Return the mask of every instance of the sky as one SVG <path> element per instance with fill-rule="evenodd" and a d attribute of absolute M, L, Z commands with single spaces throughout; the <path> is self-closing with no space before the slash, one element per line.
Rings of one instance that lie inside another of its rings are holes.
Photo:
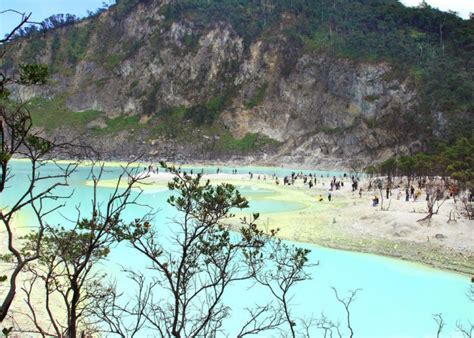
<path fill-rule="evenodd" d="M 31 20 L 39 22 L 53 14 L 68 13 L 81 17 L 86 15 L 88 10 L 93 11 L 102 6 L 103 2 L 110 4 L 115 0 L 0 0 L 0 11 L 7 9 L 14 9 L 23 12 L 32 12 Z M 432 6 L 440 9 L 446 11 L 450 10 L 458 12 L 461 17 L 465 19 L 469 18 L 469 13 L 474 12 L 474 0 L 427 0 L 426 2 Z M 4 36 L 8 32 L 18 23 L 20 18 L 17 14 L 9 13 L 0 14 L 0 36 Z M 422 0 L 401 0 L 401 2 L 407 6 L 417 6 Z"/>
<path fill-rule="evenodd" d="M 426 2 L 433 7 L 445 11 L 451 10 L 457 12 L 459 16 L 465 19 L 468 19 L 470 13 L 474 13 L 474 0 L 427 0 Z M 420 4 L 421 0 L 400 0 L 406 6 L 416 6 Z"/>
<path fill-rule="evenodd" d="M 80 17 L 86 16 L 88 10 L 93 11 L 101 7 L 103 2 L 110 4 L 112 0 L 0 0 L 0 12 L 9 9 L 13 9 L 23 13 L 32 12 L 31 21 L 41 22 L 43 20 L 54 14 L 67 13 L 73 14 Z M 3 36 L 19 23 L 21 16 L 11 12 L 0 14 L 0 36 Z"/>

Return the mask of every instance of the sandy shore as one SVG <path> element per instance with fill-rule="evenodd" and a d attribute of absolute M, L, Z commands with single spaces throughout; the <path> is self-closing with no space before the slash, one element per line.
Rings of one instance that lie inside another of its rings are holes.
<path fill-rule="evenodd" d="M 266 193 L 248 194 L 249 202 L 263 202 L 267 206 L 279 206 L 260 211 L 260 226 L 269 229 L 280 228 L 279 236 L 284 239 L 300 242 L 305 242 L 332 248 L 377 254 L 426 264 L 436 268 L 454 271 L 474 276 L 474 221 L 463 218 L 460 202 L 456 203 L 451 199 L 447 200 L 433 218 L 430 225 L 416 221 L 426 216 L 426 203 L 424 194 L 416 201 L 405 202 L 404 198 L 396 199 L 396 191 L 390 199 L 390 209 L 383 211 L 370 205 L 374 192 L 367 192 L 367 182 L 361 182 L 363 193 L 361 198 L 358 192 L 352 192 L 350 178 L 343 179 L 345 185 L 339 190 L 332 191 L 332 201 L 328 201 L 327 196 L 330 178 L 318 178 L 317 185 L 310 189 L 300 178 L 292 186 L 283 186 L 283 178 L 279 177 L 279 186 L 271 176 L 255 173 L 252 180 L 248 174 L 231 174 L 222 173 L 205 175 L 202 179 L 208 179 L 214 184 L 225 182 L 234 184 L 243 191 L 256 190 Z M 157 174 L 143 173 L 147 176 L 139 186 L 143 189 L 165 189 L 174 175 L 161 171 Z M 27 318 L 18 313 L 25 310 L 22 300 L 24 296 L 20 291 L 12 309 L 15 311 L 15 322 L 7 321 L 8 325 L 26 327 L 30 324 Z M 25 234 L 28 229 L 28 215 L 21 213 L 14 223 L 19 235 Z M 99 185 L 105 187 L 116 187 L 116 179 L 100 181 Z M 250 212 L 244 210 L 232 221 L 237 228 L 239 217 Z M 0 265 L 0 270 L 5 273 L 9 267 L 6 263 Z M 450 214 L 456 217 L 456 222 L 448 222 Z M 25 275 L 22 275 L 18 284 L 22 286 Z M 320 194 L 325 200 L 318 202 Z M 1 238 L 5 239 L 5 234 L 0 233 Z M 119 162 L 112 166 L 121 166 Z M 92 181 L 85 184 L 91 185 Z M 41 318 L 46 318 L 44 313 Z"/>
<path fill-rule="evenodd" d="M 389 200 L 384 201 L 385 207 L 390 203 L 388 210 L 381 211 L 379 207 L 372 207 L 373 192 L 367 192 L 367 182 L 362 181 L 360 186 L 364 189 L 361 198 L 358 192 L 352 192 L 350 178 L 343 179 L 345 185 L 339 190 L 332 191 L 332 202 L 327 201 L 327 195 L 330 178 L 319 178 L 316 186 L 311 189 L 298 178 L 295 184 L 290 186 L 283 186 L 282 176 L 278 179 L 281 183 L 277 186 L 270 176 L 260 175 L 260 181 L 256 172 L 251 180 L 249 175 L 218 174 L 204 175 L 203 179 L 208 179 L 214 184 L 225 182 L 231 183 L 243 189 L 250 187 L 270 192 L 268 194 L 248 196 L 250 201 L 276 201 L 279 205 L 292 204 L 292 211 L 279 210 L 261 211 L 260 225 L 270 228 L 280 228 L 279 237 L 299 242 L 306 242 L 333 248 L 378 254 L 427 264 L 437 268 L 446 269 L 474 275 L 474 221 L 466 219 L 462 214 L 461 202 L 454 203 L 453 199 L 448 199 L 441 207 L 438 214 L 434 215 L 430 224 L 417 222 L 426 215 L 427 208 L 424 193 L 415 201 L 405 202 L 403 191 L 401 199 L 397 199 L 395 189 Z M 173 175 L 163 172 L 156 174 L 148 174 L 142 189 L 165 187 Z M 101 186 L 110 186 L 116 183 L 112 181 L 102 181 Z M 449 221 L 450 214 L 455 216 L 456 221 Z M 321 203 L 317 201 L 321 194 L 324 199 Z"/>
<path fill-rule="evenodd" d="M 13 338 L 28 337 L 40 337 L 40 335 L 26 332 L 18 333 L 16 330 L 20 329 L 25 331 L 34 330 L 33 324 L 30 318 L 28 317 L 29 311 L 25 302 L 26 295 L 22 289 L 24 287 L 28 288 L 31 275 L 29 272 L 23 272 L 18 275 L 16 294 L 15 298 L 9 310 L 9 314 L 3 322 L 4 327 L 13 327 L 14 331 L 8 336 Z M 18 249 L 22 241 L 21 237 L 26 235 L 32 231 L 32 224 L 36 224 L 35 217 L 32 212 L 22 211 L 15 215 L 12 222 L 12 227 L 14 230 L 15 245 Z M 39 321 L 51 332 L 54 332 L 48 316 L 44 308 L 44 300 L 43 296 L 44 288 L 42 281 L 37 281 L 35 288 L 38 291 L 32 294 L 32 303 L 37 305 L 36 314 Z M 52 309 L 57 313 L 65 313 L 64 307 L 61 299 L 58 295 L 52 296 Z M 10 276 L 15 265 L 2 261 L 0 264 L 0 275 L 5 275 Z M 7 253 L 7 233 L 3 228 L 0 232 L 1 248 L 3 253 Z M 7 289 L 2 289 L 3 293 Z"/>
<path fill-rule="evenodd" d="M 371 206 L 372 192 L 367 192 L 367 183 L 362 181 L 363 195 L 361 199 L 358 193 L 351 192 L 350 179 L 346 178 L 344 188 L 332 192 L 333 200 L 328 203 L 327 194 L 330 178 L 319 178 L 316 186 L 310 189 L 299 178 L 293 186 L 283 186 L 283 181 L 281 176 L 278 187 L 269 175 L 264 181 L 264 174 L 259 181 L 257 172 L 251 180 L 248 174 L 218 174 L 204 175 L 204 179 L 210 179 L 212 183 L 228 182 L 240 187 L 250 187 L 272 192 L 264 195 L 249 196 L 249 200 L 276 201 L 279 205 L 292 204 L 291 211 L 280 210 L 260 211 L 262 225 L 269 228 L 280 228 L 280 236 L 285 239 L 316 244 L 328 247 L 385 255 L 428 264 L 439 268 L 448 269 L 474 275 L 474 221 L 470 221 L 460 215 L 462 206 L 451 199 L 446 201 L 437 214 L 433 216 L 430 226 L 416 222 L 426 214 L 426 203 L 424 194 L 415 202 L 405 202 L 403 197 L 398 201 L 394 195 L 390 200 L 390 207 L 386 212 Z M 142 189 L 166 188 L 167 182 L 172 178 L 171 174 L 163 172 L 161 168 L 159 174 L 149 174 L 144 184 L 140 185 Z M 116 180 L 101 181 L 100 186 L 116 186 Z M 123 162 L 110 162 L 106 166 L 117 167 L 127 165 Z M 448 222 L 450 213 L 456 215 L 456 222 Z M 324 202 L 317 202 L 317 198 L 321 194 L 324 198 Z M 192 165 L 183 165 L 182 168 L 185 172 Z M 212 164 L 201 164 L 192 167 L 206 167 Z"/>

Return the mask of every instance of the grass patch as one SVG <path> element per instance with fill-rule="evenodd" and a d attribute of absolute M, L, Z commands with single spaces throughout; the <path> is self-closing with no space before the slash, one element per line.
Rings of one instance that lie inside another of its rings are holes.
<path fill-rule="evenodd" d="M 373 129 L 377 127 L 378 126 L 378 122 L 376 118 L 366 117 L 368 118 L 363 118 L 363 120 L 369 129 Z"/>
<path fill-rule="evenodd" d="M 111 71 L 115 69 L 122 61 L 124 58 L 124 56 L 120 54 L 113 54 L 106 56 L 104 66 L 107 70 Z"/>
<path fill-rule="evenodd" d="M 233 152 L 244 153 L 248 153 L 260 150 L 266 147 L 274 145 L 275 146 L 279 144 L 279 142 L 268 137 L 257 133 L 248 133 L 241 139 L 237 139 L 233 137 L 231 133 L 224 133 L 216 143 L 216 149 L 228 151 Z"/>
<path fill-rule="evenodd" d="M 304 50 L 307 52 L 326 50 L 330 48 L 332 43 L 332 42 L 328 33 L 329 32 L 323 31 L 316 31 L 309 37 L 304 37 L 303 40 Z"/>
<path fill-rule="evenodd" d="M 102 79 L 95 81 L 95 85 L 98 87 L 104 87 L 107 83 L 109 80 L 109 78 L 102 78 Z"/>
<path fill-rule="evenodd" d="M 107 119 L 106 122 L 107 126 L 104 128 L 98 128 L 94 129 L 94 133 L 101 135 L 113 135 L 118 133 L 122 131 L 126 131 L 131 133 L 144 128 L 144 125 L 140 124 L 140 117 L 136 115 L 132 116 L 119 116 L 112 119 Z"/>
<path fill-rule="evenodd" d="M 331 127 L 323 127 L 319 129 L 321 130 L 320 131 L 326 134 L 333 135 L 342 133 L 344 130 L 343 128 L 339 127 L 329 128 Z"/>
<path fill-rule="evenodd" d="M 266 91 L 268 87 L 268 83 L 266 81 L 262 86 L 258 88 L 253 98 L 249 101 L 245 103 L 245 107 L 249 109 L 251 109 L 255 107 L 261 103 L 264 99 L 266 94 Z"/>
<path fill-rule="evenodd" d="M 74 112 L 67 108 L 64 97 L 57 97 L 51 100 L 43 98 L 34 98 L 28 102 L 28 107 L 31 113 L 32 121 L 34 126 L 41 127 L 48 131 L 51 131 L 59 127 L 85 128 L 87 124 L 101 116 L 102 112 L 95 110 L 88 110 L 80 112 Z"/>
<path fill-rule="evenodd" d="M 186 34 L 183 39 L 183 42 L 186 49 L 186 52 L 191 52 L 196 51 L 199 45 L 199 41 L 200 37 L 198 35 L 190 34 Z"/>
<path fill-rule="evenodd" d="M 79 112 L 75 112 L 67 108 L 64 97 L 57 97 L 51 100 L 40 98 L 34 98 L 28 102 L 28 107 L 31 113 L 33 125 L 44 128 L 47 131 L 52 131 L 58 128 L 62 128 L 66 127 L 85 131 L 89 123 L 103 116 L 107 125 L 104 129 L 96 127 L 92 129 L 93 134 L 100 136 L 107 135 L 113 135 L 118 133 L 123 130 L 132 132 L 146 128 L 146 126 L 140 123 L 140 116 L 121 116 L 111 119 L 106 119 L 104 113 L 96 110 L 88 110 Z"/>
<path fill-rule="evenodd" d="M 138 80 L 134 80 L 130 85 L 130 89 L 134 89 L 139 83 L 139 82 Z"/>

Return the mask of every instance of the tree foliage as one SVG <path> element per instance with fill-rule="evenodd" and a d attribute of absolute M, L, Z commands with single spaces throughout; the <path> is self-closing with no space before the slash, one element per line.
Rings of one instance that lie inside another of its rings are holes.
<path fill-rule="evenodd" d="M 368 167 L 366 172 L 373 174 L 378 173 L 391 176 L 397 175 L 402 176 L 439 176 L 450 177 L 456 180 L 464 187 L 470 189 L 474 189 L 474 137 L 469 138 L 459 138 L 455 143 L 450 145 L 445 143 L 438 144 L 433 152 L 429 153 L 420 153 L 410 156 L 403 156 L 397 159 L 392 158 L 373 166 Z"/>
<path fill-rule="evenodd" d="M 146 257 L 150 265 L 150 275 L 146 276 L 141 272 L 135 271 L 132 276 L 139 286 L 137 300 L 129 310 L 116 301 L 109 301 L 105 307 L 100 307 L 97 316 L 106 321 L 113 332 L 123 336 L 124 322 L 113 313 L 133 313 L 139 322 L 144 316 L 148 326 L 161 337 L 195 337 L 200 336 L 213 337 L 223 330 L 222 325 L 230 316 L 232 310 L 224 301 L 224 296 L 234 284 L 257 282 L 268 287 L 275 296 L 277 301 L 258 305 L 249 311 L 249 319 L 243 322 L 238 337 L 244 336 L 278 328 L 286 322 L 294 332 L 294 318 L 290 316 L 290 302 L 293 285 L 310 278 L 304 270 L 308 265 L 309 250 L 289 246 L 274 238 L 278 230 L 263 231 L 256 224 L 259 215 L 255 214 L 249 219 L 243 218 L 239 229 L 226 222 L 233 218 L 232 209 L 248 208 L 248 202 L 232 184 L 211 185 L 209 181 L 202 182 L 201 175 L 193 176 L 181 173 L 173 167 L 164 167 L 173 173 L 174 177 L 168 188 L 175 193 L 167 200 L 178 212 L 172 227 L 171 243 L 165 240 L 160 227 L 149 222 L 138 221 L 124 227 L 117 232 L 120 238 L 129 241 L 133 248 Z M 157 297 L 148 297 L 152 293 Z M 281 282 L 282 288 L 277 287 Z"/>
<path fill-rule="evenodd" d="M 128 207 L 135 205 L 141 193 L 132 194 L 132 189 L 141 179 L 136 170 L 126 167 L 118 178 L 116 187 L 105 201 L 99 200 L 97 196 L 98 185 L 104 171 L 103 165 L 98 168 L 92 166 L 90 177 L 94 185 L 92 192 L 92 206 L 90 215 L 83 217 L 79 214 L 76 222 L 72 227 L 56 226 L 47 223 L 41 218 L 40 223 L 43 230 L 41 242 L 38 249 L 38 239 L 39 233 L 34 232 L 26 236 L 23 251 L 25 256 L 30 256 L 37 251 L 39 258 L 36 264 L 30 264 L 25 267 L 31 277 L 26 280 L 22 289 L 25 295 L 25 301 L 29 309 L 31 319 L 37 332 L 42 335 L 65 336 L 72 338 L 78 336 L 80 332 L 94 332 L 95 328 L 94 316 L 91 315 L 98 305 L 98 296 L 107 292 L 103 280 L 106 274 L 98 269 L 98 265 L 105 261 L 118 238 L 116 233 L 119 228 L 123 227 L 122 212 Z M 121 182 L 127 180 L 125 188 L 120 188 Z M 47 321 L 40 320 L 41 314 L 45 314 Z M 39 298 L 44 302 L 35 302 Z"/>

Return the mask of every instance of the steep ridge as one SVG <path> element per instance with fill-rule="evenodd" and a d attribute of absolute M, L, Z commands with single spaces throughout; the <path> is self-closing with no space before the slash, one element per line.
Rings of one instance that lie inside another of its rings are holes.
<path fill-rule="evenodd" d="M 407 9 L 396 1 L 234 1 L 152 1 L 122 0 L 104 12 L 73 24 L 61 24 L 45 33 L 32 33 L 16 39 L 2 68 L 12 70 L 19 61 L 48 64 L 52 75 L 47 86 L 16 89 L 20 100 L 28 100 L 36 126 L 57 137 L 81 137 L 111 158 L 127 158 L 143 153 L 146 158 L 163 158 L 177 160 L 233 160 L 346 167 L 355 159 L 365 162 L 427 149 L 434 140 L 455 138 L 472 132 L 472 61 L 467 57 L 474 46 L 473 23 L 430 8 Z M 435 71 L 450 73 L 455 67 L 454 79 L 433 80 Z M 397 31 L 401 38 L 395 41 L 393 37 Z M 444 97 L 452 98 L 452 102 L 445 102 Z"/>

